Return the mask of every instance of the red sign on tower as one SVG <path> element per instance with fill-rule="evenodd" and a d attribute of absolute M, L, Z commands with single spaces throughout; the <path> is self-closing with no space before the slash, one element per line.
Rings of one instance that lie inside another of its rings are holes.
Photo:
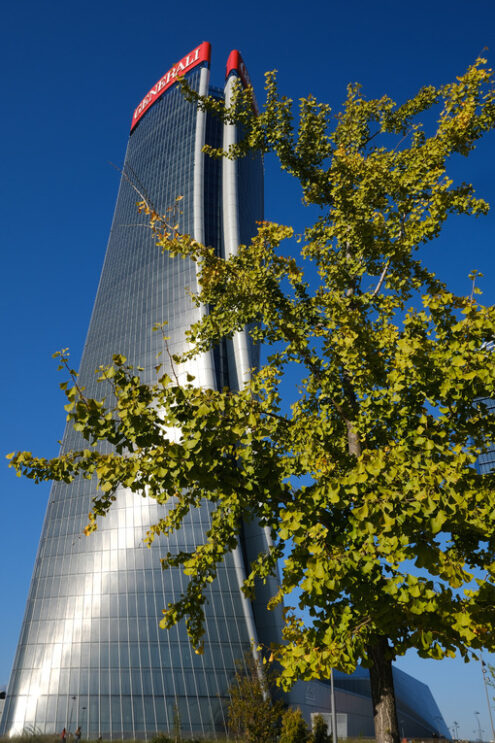
<path fill-rule="evenodd" d="M 210 62 L 211 54 L 211 46 L 209 42 L 204 42 L 197 47 L 173 66 L 153 87 L 142 100 L 134 112 L 131 125 L 131 132 L 144 114 L 168 88 L 172 86 L 178 77 L 184 74 L 195 67 L 202 62 Z"/>
<path fill-rule="evenodd" d="M 252 84 L 245 64 L 239 51 L 237 50 L 232 50 L 228 58 L 226 68 L 226 80 L 232 71 L 236 71 L 241 79 L 242 83 L 245 88 L 250 87 L 252 88 Z M 259 112 L 258 106 L 253 91 L 252 99 L 252 103 L 255 113 L 258 114 Z"/>

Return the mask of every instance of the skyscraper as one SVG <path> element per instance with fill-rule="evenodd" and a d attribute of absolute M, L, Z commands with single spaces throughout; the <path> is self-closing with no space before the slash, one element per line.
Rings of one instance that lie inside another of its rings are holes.
<path fill-rule="evenodd" d="M 495 446 L 490 446 L 478 457 L 478 469 L 481 474 L 487 474 L 491 472 L 495 469 Z M 491 399 L 485 399 L 482 401 L 485 407 L 487 415 L 495 415 L 495 400 Z"/>
<path fill-rule="evenodd" d="M 120 489 L 114 509 L 90 538 L 81 537 L 94 491 L 94 483 L 80 479 L 69 485 L 56 483 L 51 491 L 0 729 L 0 736 L 33 728 L 46 733 L 82 726 L 83 736 L 110 738 L 144 738 L 158 730 L 171 730 L 179 719 L 183 733 L 204 734 L 225 730 L 224 709 L 236 662 L 243 657 L 253 639 L 268 642 L 276 636 L 276 618 L 264 612 L 262 598 L 254 605 L 242 596 L 240 586 L 251 551 L 263 545 L 264 533 L 255 526 L 245 530 L 242 547 L 225 561 L 208 597 L 204 656 L 193 654 L 183 624 L 167 632 L 157 628 L 162 608 L 181 593 L 185 578 L 179 570 L 162 573 L 159 559 L 169 551 L 188 549 L 201 542 L 209 525 L 208 505 L 191 513 L 180 532 L 145 549 L 142 539 L 147 527 L 159 519 L 159 505 Z M 113 353 L 123 353 L 130 363 L 142 367 L 142 379 L 151 383 L 163 342 L 153 323 L 166 321 L 171 353 L 185 350 L 184 332 L 202 311 L 192 303 L 186 291 L 197 289 L 194 263 L 161 254 L 135 206 L 141 191 L 161 214 L 180 202 L 179 229 L 226 255 L 250 238 L 263 214 L 263 174 L 260 156 L 247 157 L 237 162 L 212 160 L 201 153 L 205 143 L 217 146 L 235 141 L 237 130 L 186 101 L 174 80 L 184 74 L 193 90 L 230 99 L 234 77 L 247 85 L 247 73 L 238 51 L 229 56 L 224 91 L 209 87 L 210 45 L 204 42 L 173 66 L 149 92 L 135 110 L 106 255 L 80 367 L 80 380 L 90 396 L 99 397 L 102 392 L 95 380 L 94 368 L 110 361 Z M 247 336 L 240 333 L 234 340 L 197 359 L 191 370 L 201 385 L 237 387 L 257 358 Z M 78 434 L 67 426 L 62 449 L 77 448 L 82 444 Z"/>
<path fill-rule="evenodd" d="M 492 445 L 487 447 L 484 452 L 479 455 L 477 464 L 480 474 L 487 474 L 491 472 L 495 469 L 495 446 Z M 483 404 L 487 415 L 495 415 L 495 399 L 484 398 L 478 402 Z M 483 345 L 489 355 L 495 353 L 495 341 L 489 341 Z"/>

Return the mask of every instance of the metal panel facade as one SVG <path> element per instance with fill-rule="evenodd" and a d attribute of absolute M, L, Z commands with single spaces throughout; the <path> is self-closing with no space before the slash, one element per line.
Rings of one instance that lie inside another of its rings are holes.
<path fill-rule="evenodd" d="M 57 484 L 52 488 L 0 730 L 0 735 L 31 729 L 52 733 L 81 726 L 83 738 L 147 738 L 157 730 L 171 731 L 179 717 L 183 733 L 204 734 L 225 730 L 224 708 L 235 665 L 250 647 L 253 611 L 238 590 L 242 572 L 238 554 L 227 559 L 210 591 L 204 656 L 194 655 L 182 624 L 168 632 L 158 629 L 161 609 L 182 592 L 185 578 L 178 569 L 162 573 L 159 559 L 169 551 L 188 549 L 202 541 L 210 522 L 207 506 L 190 514 L 181 531 L 168 540 L 161 538 L 148 550 L 141 541 L 146 528 L 161 516 L 165 507 L 121 489 L 112 512 L 89 538 L 82 536 L 95 485 L 83 479 L 69 485 Z M 89 395 L 99 397 L 104 392 L 95 381 L 94 369 L 118 352 L 124 354 L 130 363 L 143 367 L 142 379 L 152 382 L 158 353 L 164 350 L 160 333 L 151 331 L 154 323 L 166 321 L 171 353 L 185 349 L 184 332 L 199 315 L 186 293 L 196 287 L 195 267 L 191 262 L 161 254 L 136 206 L 141 191 L 162 214 L 182 195 L 178 219 L 181 231 L 196 235 L 203 229 L 206 241 L 223 254 L 222 167 L 218 161 L 205 161 L 198 148 L 205 140 L 221 145 L 224 125 L 215 119 L 201 120 L 194 105 L 186 102 L 175 84 L 163 93 L 142 113 L 130 136 L 106 256 L 80 368 L 80 381 Z M 249 163 L 246 184 L 239 183 L 241 210 L 244 237 L 256 230 L 255 219 L 262 219 L 262 194 L 251 192 L 253 181 L 262 189 L 262 164 L 260 159 Z M 223 386 L 228 377 L 226 348 L 200 358 L 192 371 L 204 385 L 215 379 Z M 187 73 L 189 84 L 198 90 L 209 82 L 207 61 Z M 79 436 L 69 427 L 64 434 L 63 449 L 81 446 Z"/>

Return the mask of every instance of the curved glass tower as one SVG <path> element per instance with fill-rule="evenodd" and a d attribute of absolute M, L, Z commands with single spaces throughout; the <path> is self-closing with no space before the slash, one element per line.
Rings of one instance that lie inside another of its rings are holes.
<path fill-rule="evenodd" d="M 191 513 L 179 534 L 157 540 L 149 550 L 141 542 L 146 528 L 160 518 L 165 507 L 121 489 L 113 510 L 90 537 L 81 536 L 91 505 L 94 484 L 83 479 L 69 485 L 55 484 L 51 492 L 0 729 L 0 736 L 34 729 L 47 734 L 81 727 L 83 738 L 147 738 L 156 731 L 172 731 L 179 721 L 183 733 L 202 735 L 224 731 L 226 695 L 237 663 L 249 649 L 252 639 L 269 643 L 277 634 L 277 617 L 264 611 L 262 597 L 253 605 L 239 592 L 247 559 L 266 544 L 264 532 L 252 526 L 243 534 L 243 547 L 226 560 L 208 598 L 204 656 L 193 654 L 183 624 L 167 632 L 158 628 L 162 608 L 181 593 L 186 579 L 180 571 L 161 572 L 160 558 L 169 551 L 186 550 L 201 542 L 210 524 L 208 506 Z M 123 353 L 131 364 L 143 367 L 143 380 L 153 381 L 157 356 L 163 349 L 160 334 L 152 331 L 153 323 L 166 321 L 171 353 L 185 349 L 184 332 L 202 311 L 191 303 L 186 290 L 196 288 L 195 266 L 191 262 L 161 254 L 135 207 L 142 193 L 161 214 L 179 204 L 181 213 L 173 215 L 183 231 L 214 247 L 220 255 L 228 254 L 255 232 L 255 221 L 263 218 L 263 174 L 261 158 L 255 157 L 238 162 L 207 159 L 200 150 L 205 143 L 229 145 L 238 136 L 234 126 L 225 126 L 184 99 L 173 80 L 184 73 L 193 89 L 229 99 L 235 75 L 246 84 L 247 74 L 238 52 L 229 57 L 225 91 L 209 88 L 210 45 L 204 42 L 168 71 L 141 102 L 134 114 L 108 247 L 81 363 L 80 380 L 90 396 L 102 396 L 102 387 L 95 382 L 94 368 L 111 360 L 112 354 Z M 191 371 L 202 385 L 238 386 L 257 359 L 246 335 L 241 333 L 231 342 L 197 360 Z M 64 450 L 81 446 L 78 435 L 68 426 L 63 441 Z"/>

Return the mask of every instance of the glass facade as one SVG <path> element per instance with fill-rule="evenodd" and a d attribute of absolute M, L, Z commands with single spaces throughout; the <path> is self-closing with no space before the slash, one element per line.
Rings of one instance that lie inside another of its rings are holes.
<path fill-rule="evenodd" d="M 83 738 L 146 738 L 158 731 L 172 731 L 179 720 L 183 734 L 205 735 L 224 731 L 228 688 L 238 663 L 250 648 L 254 626 L 259 641 L 276 633 L 276 617 L 261 620 L 261 607 L 250 605 L 239 591 L 247 548 L 227 558 L 208 597 L 204 656 L 195 655 L 188 641 L 183 623 L 167 632 L 158 628 L 162 608 L 181 594 L 187 578 L 178 570 L 161 571 L 160 558 L 169 551 L 188 550 L 203 541 L 210 524 L 209 506 L 193 511 L 177 534 L 157 540 L 148 550 L 141 541 L 147 527 L 163 516 L 163 506 L 120 489 L 114 508 L 89 538 L 82 536 L 95 485 L 81 479 L 69 485 L 55 483 L 51 492 L 0 728 L 0 735 L 16 734 L 29 729 L 51 734 L 81 726 Z M 122 352 L 131 364 L 142 366 L 142 379 L 152 382 L 158 354 L 164 350 L 161 334 L 152 330 L 154 323 L 166 321 L 171 353 L 185 349 L 184 332 L 199 315 L 186 292 L 196 288 L 195 267 L 191 262 L 161 254 L 136 206 L 142 193 L 161 214 L 172 208 L 171 216 L 182 231 L 198 236 L 198 232 L 223 255 L 222 161 L 205 159 L 198 149 L 205 142 L 221 145 L 224 125 L 220 121 L 207 116 L 185 101 L 177 86 L 172 86 L 146 111 L 130 135 L 107 251 L 81 364 L 80 382 L 91 396 L 100 397 L 105 393 L 95 380 L 94 369 Z M 238 207 L 243 240 L 248 240 L 262 216 L 262 161 L 257 157 L 238 168 Z M 200 381 L 209 377 L 222 387 L 229 379 L 227 344 L 199 359 L 191 370 Z M 205 62 L 188 73 L 188 83 L 198 91 L 210 78 Z M 63 441 L 63 450 L 81 446 L 79 435 L 68 426 Z M 263 546 L 264 533 L 250 526 L 249 545 Z M 248 344 L 252 366 L 256 362 L 254 350 Z"/>
<path fill-rule="evenodd" d="M 486 451 L 479 455 L 477 464 L 480 474 L 487 474 L 491 472 L 495 469 L 495 446 L 491 446 L 486 449 Z M 486 409 L 486 415 L 495 415 L 495 400 L 486 398 L 480 401 Z"/>
<path fill-rule="evenodd" d="M 491 445 L 486 447 L 485 451 L 479 455 L 477 463 L 477 468 L 480 474 L 484 475 L 492 472 L 495 468 L 495 446 Z M 480 398 L 477 402 L 479 408 L 483 407 L 483 411 L 485 415 L 495 415 L 495 400 L 488 398 Z M 495 351 L 495 341 L 491 340 L 483 344 L 483 348 L 488 352 L 489 360 L 492 361 L 491 353 L 492 355 Z"/>

